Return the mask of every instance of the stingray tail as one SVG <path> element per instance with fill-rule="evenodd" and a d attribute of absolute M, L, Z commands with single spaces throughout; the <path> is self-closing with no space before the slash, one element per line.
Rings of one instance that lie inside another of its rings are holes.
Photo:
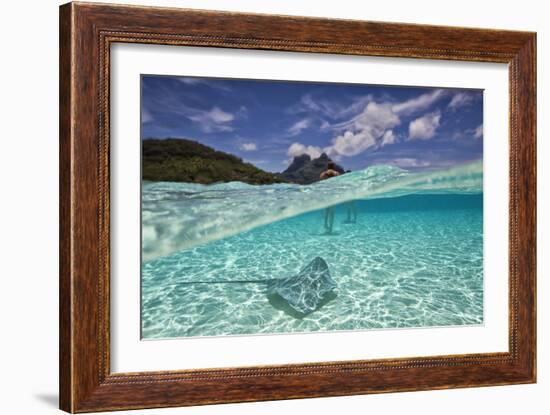
<path fill-rule="evenodd" d="M 266 279 L 262 280 L 225 280 L 203 281 L 187 281 L 181 282 L 178 284 L 184 284 L 188 285 L 195 284 L 267 284 L 271 281 L 269 279 Z"/>

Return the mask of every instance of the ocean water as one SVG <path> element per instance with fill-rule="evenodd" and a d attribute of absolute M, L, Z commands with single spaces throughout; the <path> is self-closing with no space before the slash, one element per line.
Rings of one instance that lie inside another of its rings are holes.
<path fill-rule="evenodd" d="M 142 338 L 161 338 L 350 330 L 468 325 L 483 323 L 483 204 L 481 163 L 476 163 L 444 171 L 414 174 L 389 166 L 378 166 L 307 186 L 282 184 L 262 186 L 230 183 L 209 186 L 184 183 L 143 183 Z M 313 312 L 302 314 L 267 293 L 266 282 L 294 276 L 318 256 L 325 261 L 336 288 Z M 326 207 L 334 208 L 334 221 L 331 233 L 325 227 Z M 350 223 L 348 216 L 354 211 L 358 214 L 355 223 Z"/>

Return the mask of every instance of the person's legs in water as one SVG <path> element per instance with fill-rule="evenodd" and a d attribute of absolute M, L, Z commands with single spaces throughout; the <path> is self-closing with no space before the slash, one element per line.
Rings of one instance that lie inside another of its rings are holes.
<path fill-rule="evenodd" d="M 324 222 L 325 234 L 329 234 L 332 233 L 333 224 L 334 220 L 334 207 L 330 207 L 326 208 L 325 211 Z"/>
<path fill-rule="evenodd" d="M 332 233 L 334 220 L 335 211 L 335 207 L 332 206 L 332 207 L 327 208 L 328 224 L 328 225 L 326 228 L 327 233 L 330 234 Z"/>
<path fill-rule="evenodd" d="M 342 223 L 347 224 L 352 224 L 356 223 L 357 219 L 357 205 L 355 200 L 353 200 L 346 203 L 347 217 L 345 221 Z"/>

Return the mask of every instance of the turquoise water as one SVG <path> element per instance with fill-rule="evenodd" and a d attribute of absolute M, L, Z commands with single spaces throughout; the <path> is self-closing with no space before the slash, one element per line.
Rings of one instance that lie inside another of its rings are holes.
<path fill-rule="evenodd" d="M 464 325 L 483 323 L 483 205 L 481 163 L 441 172 L 413 174 L 388 166 L 372 168 L 308 186 L 286 185 L 251 186 L 239 182 L 208 186 L 182 183 L 144 183 L 143 193 L 142 336 L 148 338 L 203 336 Z M 302 314 L 267 294 L 265 281 L 294 276 L 316 257 L 323 258 L 337 287 L 314 312 Z M 334 225 L 330 234 L 324 227 L 326 206 L 335 206 Z M 357 213 L 356 223 L 346 223 L 353 202 Z"/>

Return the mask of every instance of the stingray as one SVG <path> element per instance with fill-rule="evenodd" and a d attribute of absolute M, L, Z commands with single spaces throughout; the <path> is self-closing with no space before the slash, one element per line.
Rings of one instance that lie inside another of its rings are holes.
<path fill-rule="evenodd" d="M 335 297 L 334 291 L 337 286 L 330 274 L 326 261 L 320 257 L 316 257 L 297 274 L 290 277 L 260 280 L 192 281 L 186 282 L 183 284 L 266 284 L 266 294 L 273 306 L 297 317 L 306 315 L 316 310 Z M 286 305 L 290 306 L 291 310 L 284 306 Z"/>

